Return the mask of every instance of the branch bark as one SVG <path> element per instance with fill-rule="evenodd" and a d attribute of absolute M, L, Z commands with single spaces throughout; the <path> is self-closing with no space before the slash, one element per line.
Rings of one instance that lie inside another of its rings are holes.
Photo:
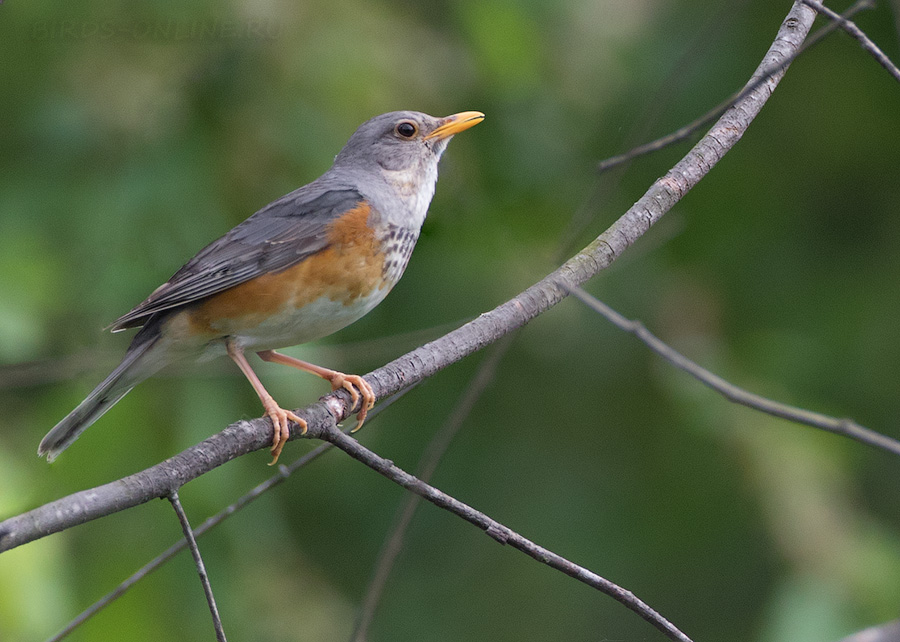
<path fill-rule="evenodd" d="M 778 73 L 783 73 L 792 62 L 803 52 L 820 41 L 832 31 L 844 24 L 835 20 L 831 25 L 818 31 L 800 47 L 792 51 L 789 55 L 781 57 L 768 68 L 764 64 L 758 67 L 753 77 L 743 88 L 698 118 L 674 132 L 645 144 L 639 145 L 622 154 L 604 159 L 597 166 L 598 173 L 602 173 L 639 157 L 662 149 L 685 140 L 728 109 L 732 108 L 742 102 L 762 84 Z M 837 15 L 837 19 L 847 22 L 847 18 L 861 11 L 872 7 L 873 0 L 858 0 L 841 15 Z M 803 0 L 804 4 L 815 8 L 811 0 Z"/>
<path fill-rule="evenodd" d="M 857 40 L 862 48 L 867 52 L 896 80 L 900 83 L 900 70 L 874 42 L 854 23 L 843 16 L 830 9 L 817 0 L 802 0 L 806 4 L 837 24 L 851 36 Z"/>
<path fill-rule="evenodd" d="M 333 445 L 390 480 L 444 509 L 479 527 L 489 536 L 501 544 L 511 546 L 538 561 L 606 594 L 636 613 L 671 639 L 683 642 L 691 642 L 691 639 L 631 592 L 550 550 L 538 545 L 483 513 L 425 483 L 394 465 L 391 461 L 379 456 L 339 429 L 333 423 L 325 425 L 317 436 Z"/>
<path fill-rule="evenodd" d="M 207 572 L 193 530 L 176 490 L 168 497 L 182 527 L 186 542 L 190 550 L 201 582 L 211 615 L 217 642 L 227 642 L 218 608 Z"/>
<path fill-rule="evenodd" d="M 695 186 L 738 141 L 776 87 L 788 67 L 783 63 L 800 47 L 813 22 L 816 13 L 802 2 L 795 3 L 748 85 L 758 85 L 729 109 L 681 161 L 653 184 L 637 202 L 593 242 L 546 277 L 503 304 L 442 337 L 418 348 L 365 376 L 380 399 L 432 375 L 520 327 L 561 301 L 571 290 L 605 269 Z M 236 422 L 219 433 L 161 463 L 122 479 L 68 496 L 0 522 L 0 553 L 64 529 L 158 498 L 167 497 L 187 482 L 237 457 L 270 446 L 272 425 L 267 419 Z M 349 393 L 337 391 L 299 412 L 309 423 L 309 436 L 322 435 L 324 430 L 347 417 L 351 409 Z M 292 439 L 300 436 L 292 425 Z"/>
<path fill-rule="evenodd" d="M 572 294 L 623 331 L 633 334 L 654 352 L 674 366 L 689 374 L 728 400 L 774 416 L 844 436 L 900 457 L 900 441 L 878 433 L 863 426 L 848 418 L 837 418 L 779 402 L 745 390 L 731 383 L 700 366 L 672 348 L 650 332 L 642 322 L 627 319 L 601 301 L 579 288 L 574 288 Z"/>

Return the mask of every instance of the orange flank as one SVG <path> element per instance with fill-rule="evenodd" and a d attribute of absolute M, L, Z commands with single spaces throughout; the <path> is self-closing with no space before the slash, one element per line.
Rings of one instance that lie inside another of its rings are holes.
<path fill-rule="evenodd" d="M 326 248 L 279 272 L 268 273 L 214 295 L 186 309 L 183 313 L 192 333 L 217 335 L 238 333 L 242 328 L 252 328 L 289 308 L 299 309 L 323 297 L 350 306 L 361 297 L 365 297 L 384 284 L 385 256 L 381 245 L 368 223 L 371 207 L 363 202 L 333 221 L 327 229 L 329 243 Z"/>

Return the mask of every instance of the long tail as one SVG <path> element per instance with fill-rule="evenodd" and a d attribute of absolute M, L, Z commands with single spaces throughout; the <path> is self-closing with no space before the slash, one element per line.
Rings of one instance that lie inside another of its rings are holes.
<path fill-rule="evenodd" d="M 52 461 L 78 438 L 82 432 L 90 426 L 122 398 L 136 385 L 156 372 L 162 364 L 157 365 L 158 359 L 147 358 L 158 341 L 159 335 L 148 336 L 138 333 L 123 360 L 104 381 L 99 384 L 87 398 L 48 432 L 39 445 L 38 455 L 47 457 L 48 463 Z"/>

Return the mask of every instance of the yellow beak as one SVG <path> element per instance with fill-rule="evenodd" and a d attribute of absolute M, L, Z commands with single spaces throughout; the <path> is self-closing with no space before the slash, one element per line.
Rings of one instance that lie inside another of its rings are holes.
<path fill-rule="evenodd" d="M 439 140 L 447 138 L 465 130 L 477 124 L 483 120 L 485 116 L 482 112 L 475 111 L 462 112 L 443 118 L 440 125 L 433 131 L 424 137 L 424 140 L 437 139 Z"/>

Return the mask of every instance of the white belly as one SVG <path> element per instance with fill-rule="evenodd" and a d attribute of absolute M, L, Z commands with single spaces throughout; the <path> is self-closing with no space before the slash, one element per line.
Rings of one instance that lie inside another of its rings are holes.
<path fill-rule="evenodd" d="M 246 330 L 232 337 L 238 346 L 255 351 L 281 348 L 301 344 L 327 336 L 358 320 L 370 311 L 384 299 L 390 288 L 376 288 L 369 294 L 346 304 L 323 296 L 299 309 L 290 309 L 270 317 L 252 330 Z"/>

